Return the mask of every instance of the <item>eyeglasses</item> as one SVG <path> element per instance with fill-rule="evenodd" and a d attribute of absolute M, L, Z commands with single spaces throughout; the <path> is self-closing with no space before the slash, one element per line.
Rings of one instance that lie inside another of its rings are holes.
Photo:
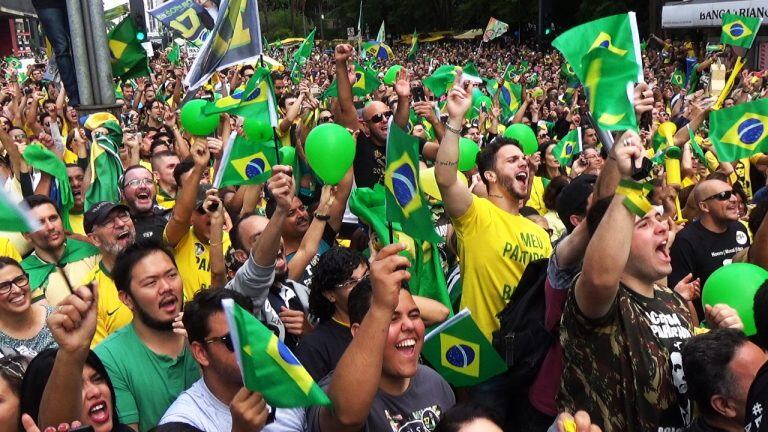
<path fill-rule="evenodd" d="M 336 285 L 334 287 L 338 289 L 343 288 L 350 285 L 353 287 L 355 286 L 363 280 L 369 277 L 369 273 L 367 270 L 366 273 L 362 276 L 360 278 L 356 278 L 352 277 L 346 280 L 346 281 Z"/>
<path fill-rule="evenodd" d="M 152 184 L 153 184 L 153 180 L 151 179 L 144 178 L 140 179 L 134 179 L 126 183 L 126 187 L 130 187 L 148 186 Z"/>
<path fill-rule="evenodd" d="M 115 226 L 115 221 L 119 220 L 124 223 L 126 223 L 131 219 L 130 215 L 126 212 L 122 212 L 112 217 L 108 220 L 100 225 L 101 227 L 109 229 L 113 229 Z"/>
<path fill-rule="evenodd" d="M 27 139 L 27 135 L 22 133 L 20 134 L 16 134 L 12 136 L 13 141 L 18 142 L 22 142 Z"/>
<path fill-rule="evenodd" d="M 18 276 L 11 280 L 0 283 L 0 295 L 6 295 L 11 291 L 12 285 L 14 285 L 19 288 L 23 288 L 27 287 L 29 283 L 29 276 L 25 273 Z"/>
<path fill-rule="evenodd" d="M 322 124 L 331 122 L 335 119 L 334 118 L 333 116 L 323 116 L 325 117 L 320 117 L 318 120 L 318 124 Z"/>
<path fill-rule="evenodd" d="M 388 119 L 393 115 L 393 111 L 386 111 L 386 112 L 379 114 L 374 115 L 372 116 L 370 121 L 373 123 L 379 123 L 386 119 Z"/>
<path fill-rule="evenodd" d="M 719 201 L 728 201 L 731 197 L 733 195 L 733 191 L 731 190 L 726 190 L 713 195 L 704 199 L 703 202 L 710 201 L 708 200 L 716 199 Z"/>
<path fill-rule="evenodd" d="M 233 343 L 231 336 L 228 334 L 223 336 L 217 337 L 208 338 L 204 340 L 205 345 L 219 342 L 223 344 L 230 352 L 234 352 L 234 348 Z"/>

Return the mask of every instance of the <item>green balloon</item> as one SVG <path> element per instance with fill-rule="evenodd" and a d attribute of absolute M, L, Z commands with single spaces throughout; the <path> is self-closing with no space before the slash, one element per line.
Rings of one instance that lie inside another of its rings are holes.
<path fill-rule="evenodd" d="M 270 125 L 261 121 L 249 118 L 246 118 L 243 124 L 243 129 L 248 139 L 252 141 L 261 143 L 262 142 L 273 140 L 273 131 Z"/>
<path fill-rule="evenodd" d="M 538 151 L 538 141 L 531 127 L 521 123 L 518 123 L 508 126 L 503 135 L 508 138 L 517 140 L 520 144 L 523 152 L 527 155 L 532 155 Z"/>
<path fill-rule="evenodd" d="M 180 121 L 183 127 L 191 134 L 195 136 L 206 136 L 214 132 L 218 126 L 220 121 L 220 114 L 205 115 L 203 111 L 206 106 L 209 102 L 202 99 L 196 99 L 188 102 L 181 108 L 180 117 Z"/>
<path fill-rule="evenodd" d="M 296 156 L 296 151 L 294 147 L 290 146 L 281 146 L 279 150 L 280 160 L 280 164 L 283 165 L 293 166 L 295 162 Z"/>
<path fill-rule="evenodd" d="M 737 311 L 744 325 L 744 332 L 748 337 L 756 334 L 753 307 L 755 293 L 768 278 L 768 271 L 756 265 L 745 263 L 733 263 L 722 267 L 712 273 L 705 283 L 702 293 L 702 304 L 707 305 L 726 304 Z"/>
<path fill-rule="evenodd" d="M 386 72 L 383 78 L 383 83 L 389 86 L 394 85 L 398 74 L 402 67 L 401 65 L 392 65 Z"/>
<path fill-rule="evenodd" d="M 312 169 L 325 184 L 337 185 L 352 165 L 355 157 L 356 145 L 354 139 L 347 129 L 337 124 L 327 123 L 314 128 L 307 137 L 305 145 L 305 152 L 307 161 Z"/>
<path fill-rule="evenodd" d="M 476 157 L 480 150 L 477 144 L 469 138 L 460 138 L 459 143 L 459 154 L 458 167 L 459 171 L 467 171 L 472 169 L 476 164 Z"/>

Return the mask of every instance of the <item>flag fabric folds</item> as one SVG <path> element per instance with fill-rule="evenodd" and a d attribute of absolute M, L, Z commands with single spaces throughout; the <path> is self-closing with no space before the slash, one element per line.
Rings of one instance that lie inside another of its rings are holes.
<path fill-rule="evenodd" d="M 123 133 L 117 121 L 113 117 L 99 125 L 109 130 L 107 134 L 96 136 L 91 146 L 89 160 L 89 170 L 91 174 L 91 183 L 85 195 L 85 211 L 97 202 L 106 201 L 117 203 L 121 200 L 119 185 L 119 180 L 124 170 L 119 154 L 119 148 L 122 144 Z"/>
<path fill-rule="evenodd" d="M 203 110 L 204 114 L 209 115 L 225 112 L 261 121 L 273 127 L 277 127 L 277 115 L 274 91 L 269 70 L 265 68 L 258 68 L 245 85 L 238 88 L 229 96 L 220 99 L 206 106 Z"/>
<path fill-rule="evenodd" d="M 751 47 L 759 30 L 763 18 L 749 17 L 727 13 L 722 15 L 722 24 L 721 43 L 741 47 L 748 49 Z"/>
<path fill-rule="evenodd" d="M 423 85 L 425 86 L 438 98 L 447 93 L 455 80 L 457 72 L 460 68 L 452 65 L 442 65 L 435 70 L 431 75 L 423 80 Z"/>
<path fill-rule="evenodd" d="M 460 387 L 476 385 L 485 381 L 494 376 L 504 372 L 507 368 L 505 363 L 480 330 L 472 318 L 469 309 L 465 308 L 457 314 L 434 329 L 425 338 L 422 353 L 436 371 L 452 385 Z"/>
<path fill-rule="evenodd" d="M 373 71 L 364 67 L 357 63 L 355 63 L 355 81 L 352 85 L 352 91 L 354 96 L 363 97 L 377 90 L 381 84 L 381 82 Z M 337 81 L 335 79 L 333 82 L 326 90 L 323 94 L 323 98 L 332 97 L 338 97 Z"/>
<path fill-rule="evenodd" d="M 570 164 L 574 155 L 576 155 L 580 153 L 582 149 L 581 132 L 581 127 L 577 127 L 579 128 L 573 129 L 564 136 L 555 146 L 552 151 L 553 156 L 559 161 L 561 165 L 565 166 Z"/>
<path fill-rule="evenodd" d="M 315 27 L 305 39 L 294 54 L 290 70 L 291 76 L 299 77 L 301 74 L 301 69 L 310 57 L 315 44 L 314 40 L 316 31 Z"/>
<path fill-rule="evenodd" d="M 717 151 L 718 159 L 724 162 L 730 162 L 751 156 L 755 153 L 768 151 L 768 99 L 759 99 L 752 102 L 736 105 L 732 107 L 710 112 L 710 138 Z"/>
<path fill-rule="evenodd" d="M 69 212 L 74 204 L 74 199 L 67 173 L 66 166 L 62 159 L 52 151 L 48 149 L 39 143 L 34 143 L 27 146 L 23 154 L 23 158 L 28 165 L 51 176 L 55 181 L 58 192 L 58 200 L 52 197 L 52 201 L 60 206 L 61 216 L 62 222 L 65 230 L 71 231 Z"/>
<path fill-rule="evenodd" d="M 418 35 L 415 30 L 412 36 L 411 45 L 411 46 L 407 55 L 407 59 L 412 60 L 414 60 L 417 52 L 418 52 L 419 48 L 418 41 Z"/>
<path fill-rule="evenodd" d="M 274 141 L 256 142 L 248 139 L 233 132 L 223 150 L 220 165 L 213 184 L 218 188 L 227 186 L 260 184 L 267 181 L 271 175 L 272 166 L 276 165 L 276 150 Z"/>
<path fill-rule="evenodd" d="M 638 65 L 631 60 L 606 48 L 598 47 L 590 51 L 583 59 L 582 69 L 585 75 L 583 83 L 587 91 L 590 110 L 594 118 L 600 127 L 605 130 L 621 130 L 630 129 L 637 130 L 637 121 L 633 103 L 634 96 L 633 91 L 638 69 Z"/>
<path fill-rule="evenodd" d="M 246 389 L 261 393 L 270 406 L 278 408 L 291 408 L 318 405 L 330 406 L 331 401 L 287 347 L 266 327 L 256 318 L 238 305 L 231 299 L 226 299 L 221 301 L 225 312 L 236 357 Z"/>
<path fill-rule="evenodd" d="M 684 81 L 685 79 L 683 73 L 678 69 L 676 69 L 672 74 L 670 78 L 670 80 L 671 84 L 677 87 L 682 88 L 684 87 Z"/>
<path fill-rule="evenodd" d="M 376 40 L 376 41 L 381 42 L 385 42 L 386 40 L 385 22 L 383 19 L 377 35 Z"/>
<path fill-rule="evenodd" d="M 513 83 L 505 80 L 500 87 L 500 93 L 498 97 L 499 104 L 502 109 L 504 117 L 508 118 L 512 116 L 516 113 L 520 106 L 522 98 L 522 85 Z M 488 84 L 487 88 L 491 96 L 495 97 L 496 92 L 499 91 L 499 83 L 492 79 Z"/>
<path fill-rule="evenodd" d="M 132 17 L 126 16 L 108 35 L 108 46 L 110 53 L 112 71 L 113 77 L 125 80 L 142 76 L 149 76 L 148 59 L 147 54 L 137 37 L 138 29 Z"/>
<path fill-rule="evenodd" d="M 386 149 L 386 165 L 384 181 L 386 188 L 386 210 L 387 220 L 400 223 L 404 232 L 418 241 L 427 241 L 431 243 L 439 243 L 443 240 L 435 231 L 428 205 L 420 189 L 419 182 L 418 138 L 408 134 L 390 120 L 389 130 Z"/>
<path fill-rule="evenodd" d="M 33 232 L 38 230 L 42 227 L 39 222 L 31 213 L 29 208 L 23 201 L 18 203 L 5 192 L 0 192 L 0 225 L 4 231 L 13 232 Z M 0 175 L 0 181 L 4 183 L 6 179 Z"/>
<path fill-rule="evenodd" d="M 495 39 L 496 37 L 500 36 L 508 30 L 509 26 L 508 24 L 491 17 L 488 23 L 485 31 L 483 35 L 483 42 L 487 43 L 491 40 Z"/>

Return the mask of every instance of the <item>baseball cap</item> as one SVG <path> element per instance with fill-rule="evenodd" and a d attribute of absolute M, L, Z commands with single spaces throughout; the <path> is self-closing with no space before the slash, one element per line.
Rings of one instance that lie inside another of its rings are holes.
<path fill-rule="evenodd" d="M 595 174 L 582 174 L 575 178 L 566 186 L 562 189 L 556 200 L 556 210 L 559 217 L 566 227 L 567 232 L 571 232 L 574 228 L 570 221 L 570 215 L 586 215 L 588 198 L 592 194 L 597 177 Z"/>
<path fill-rule="evenodd" d="M 129 208 L 124 205 L 106 201 L 102 201 L 96 203 L 87 210 L 84 215 L 84 229 L 87 234 L 91 233 L 95 225 L 99 225 L 105 222 L 109 215 L 114 210 L 124 210 L 125 212 L 129 212 Z"/>

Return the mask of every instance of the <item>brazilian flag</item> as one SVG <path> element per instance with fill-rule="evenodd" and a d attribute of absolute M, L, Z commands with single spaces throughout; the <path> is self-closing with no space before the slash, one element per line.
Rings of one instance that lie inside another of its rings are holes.
<path fill-rule="evenodd" d="M 473 386 L 481 383 L 496 375 L 504 372 L 507 368 L 505 363 L 480 330 L 472 318 L 469 309 L 466 308 L 430 332 L 425 338 L 422 353 L 436 371 L 451 384 L 458 387 Z"/>
<path fill-rule="evenodd" d="M 552 41 L 552 45 L 561 52 L 583 84 L 586 80 L 587 73 L 584 69 L 582 59 L 591 51 L 599 47 L 605 48 L 614 54 L 636 64 L 636 73 L 638 80 L 642 79 L 642 61 L 635 12 L 630 12 L 603 18 L 580 25 L 565 32 Z"/>
<path fill-rule="evenodd" d="M 417 52 L 418 52 L 419 48 L 418 39 L 418 35 L 415 30 L 412 36 L 411 46 L 407 55 L 407 59 L 412 60 L 414 60 Z"/>
<path fill-rule="evenodd" d="M 271 175 L 272 166 L 276 164 L 276 151 L 273 141 L 257 143 L 237 134 L 234 139 L 230 139 L 223 151 L 221 163 L 214 183 L 218 187 L 260 184 L 266 182 Z"/>
<path fill-rule="evenodd" d="M 749 17 L 727 13 L 722 15 L 722 24 L 721 43 L 745 48 L 749 49 L 752 45 L 761 25 L 762 18 Z"/>
<path fill-rule="evenodd" d="M 580 153 L 582 148 L 581 137 L 581 128 L 579 127 L 572 130 L 563 137 L 552 150 L 552 153 L 559 162 L 564 166 L 569 165 L 573 156 Z"/>
<path fill-rule="evenodd" d="M 352 92 L 354 96 L 361 97 L 365 97 L 378 89 L 381 83 L 374 72 L 369 69 L 364 67 L 357 63 L 355 63 L 355 81 L 352 85 Z M 326 90 L 323 94 L 323 98 L 334 97 L 338 97 L 337 81 L 334 81 Z"/>
<path fill-rule="evenodd" d="M 676 69 L 672 74 L 670 78 L 670 81 L 672 85 L 677 87 L 679 88 L 683 88 L 684 86 L 684 74 L 678 69 Z"/>
<path fill-rule="evenodd" d="M 605 130 L 621 130 L 630 129 L 637 130 L 637 121 L 633 103 L 633 85 L 637 77 L 638 65 L 626 57 L 619 55 L 607 48 L 598 47 L 592 50 L 584 57 L 582 66 L 585 76 L 583 82 L 587 90 L 590 111 L 600 127 Z"/>
<path fill-rule="evenodd" d="M 94 177 L 85 195 L 85 207 L 86 211 L 97 202 L 104 201 L 119 203 L 121 198 L 119 186 L 119 180 L 124 171 L 119 154 L 119 149 L 122 144 L 123 134 L 117 119 L 110 113 L 103 112 L 90 115 L 84 125 L 87 130 L 94 131 L 100 128 L 106 129 L 107 134 L 96 135 L 90 149 L 89 162 L 89 169 Z"/>
<path fill-rule="evenodd" d="M 423 85 L 427 87 L 437 98 L 447 93 L 453 84 L 456 78 L 457 72 L 460 68 L 452 65 L 444 65 L 437 68 L 432 75 L 423 80 Z"/>
<path fill-rule="evenodd" d="M 57 204 L 61 211 L 62 221 L 65 230 L 71 231 L 69 212 L 74 204 L 74 199 L 68 177 L 66 166 L 59 156 L 38 142 L 34 142 L 26 148 L 23 154 L 23 159 L 29 166 L 34 168 L 49 175 L 54 179 L 59 191 L 58 198 L 52 197 L 52 201 Z"/>
<path fill-rule="evenodd" d="M 711 126 L 709 136 L 717 151 L 718 159 L 724 162 L 730 162 L 751 156 L 755 153 L 768 151 L 768 99 L 758 99 L 752 102 L 736 105 L 730 108 L 713 111 L 710 115 Z"/>
<path fill-rule="evenodd" d="M 127 16 L 108 33 L 108 46 L 110 51 L 112 72 L 113 76 L 122 80 L 144 76 L 149 76 L 148 59 L 147 54 L 137 37 L 138 32 L 138 28 L 131 16 Z"/>
<path fill-rule="evenodd" d="M 241 371 L 245 387 L 252 391 L 260 392 L 270 406 L 280 408 L 292 408 L 319 405 L 329 406 L 331 401 L 287 347 L 266 327 L 248 311 L 238 305 L 231 299 L 224 299 L 222 303 L 228 324 L 236 358 Z"/>
<path fill-rule="evenodd" d="M 255 118 L 274 127 L 277 127 L 277 114 L 274 93 L 270 73 L 268 69 L 262 67 L 257 69 L 254 74 L 245 85 L 235 90 L 230 96 L 222 98 L 206 106 L 203 110 L 204 114 L 209 115 L 225 112 L 249 118 Z"/>
<path fill-rule="evenodd" d="M 292 63 L 290 69 L 291 78 L 299 78 L 302 74 L 301 69 L 310 57 L 315 44 L 314 41 L 316 31 L 315 27 L 302 43 L 294 54 Z"/>
<path fill-rule="evenodd" d="M 394 122 L 390 122 L 387 143 L 386 166 L 384 182 L 387 190 L 386 199 L 386 210 L 387 220 L 400 223 L 402 227 L 402 231 L 417 240 L 433 243 L 439 243 L 443 240 L 435 231 L 430 212 L 419 185 L 419 176 L 418 139 L 406 133 Z"/>
<path fill-rule="evenodd" d="M 500 93 L 498 98 L 499 104 L 502 109 L 505 118 L 508 118 L 514 115 L 520 107 L 522 95 L 522 86 L 508 81 L 503 82 L 500 88 L 498 82 L 491 79 L 486 87 L 491 96 L 495 96 L 496 92 L 500 89 Z"/>

